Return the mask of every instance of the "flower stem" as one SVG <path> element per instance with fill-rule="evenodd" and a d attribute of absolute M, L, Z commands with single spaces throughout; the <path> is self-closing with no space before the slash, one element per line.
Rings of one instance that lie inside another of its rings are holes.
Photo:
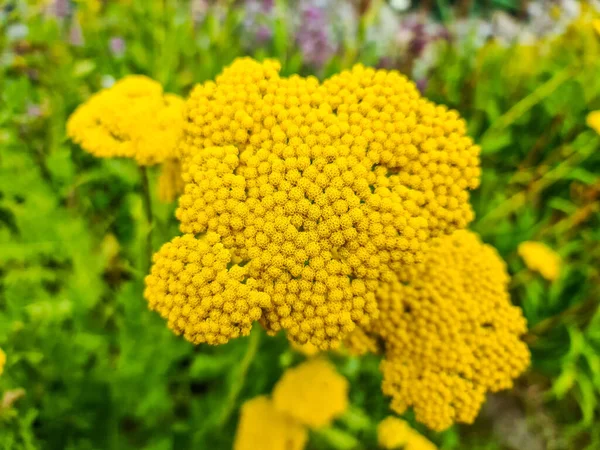
<path fill-rule="evenodd" d="M 150 266 L 153 252 L 152 245 L 153 219 L 152 205 L 147 170 L 147 166 L 140 166 L 140 172 L 142 184 L 142 195 L 143 205 L 148 227 L 146 239 L 146 263 L 144 267 L 148 271 Z"/>
<path fill-rule="evenodd" d="M 258 350 L 261 335 L 260 330 L 254 328 L 251 332 L 248 341 L 246 351 L 237 368 L 237 372 L 233 381 L 227 397 L 224 403 L 224 406 L 218 420 L 218 426 L 221 427 L 225 425 L 230 417 L 235 408 L 238 397 L 245 383 L 248 370 Z"/>

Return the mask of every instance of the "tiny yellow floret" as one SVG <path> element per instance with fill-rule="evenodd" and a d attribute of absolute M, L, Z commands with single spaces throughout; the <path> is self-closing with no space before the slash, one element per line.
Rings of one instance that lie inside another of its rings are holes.
<path fill-rule="evenodd" d="M 521 243 L 518 248 L 518 253 L 530 270 L 540 273 L 544 278 L 550 281 L 556 280 L 560 274 L 561 264 L 561 258 L 556 252 L 546 245 L 540 242 L 528 241 Z"/>
<path fill-rule="evenodd" d="M 520 337 L 526 332 L 526 322 L 520 309 L 511 304 L 507 288 L 509 279 L 504 262 L 493 248 L 482 243 L 474 233 L 458 230 L 453 235 L 439 239 L 432 245 L 424 263 L 400 272 L 397 279 L 381 286 L 378 295 L 381 316 L 372 328 L 378 330 L 385 341 L 386 353 L 381 365 L 383 380 L 382 389 L 385 394 L 392 397 L 391 408 L 401 415 L 408 407 L 413 406 L 417 420 L 434 430 L 444 430 L 456 422 L 473 423 L 485 399 L 485 393 L 511 388 L 514 380 L 528 367 L 530 360 L 529 350 Z"/>
<path fill-rule="evenodd" d="M 349 385 L 347 380 L 337 372 L 335 368 L 329 361 L 316 357 L 286 371 L 276 385 L 272 394 L 274 405 L 280 411 L 294 418 L 301 423 L 314 429 L 326 426 L 345 412 L 348 406 L 348 395 Z"/>
<path fill-rule="evenodd" d="M 377 427 L 378 445 L 384 449 L 392 450 L 396 449 L 409 450 L 437 450 L 436 446 L 415 430 L 405 421 L 393 416 L 389 416 L 380 422 Z"/>
<path fill-rule="evenodd" d="M 303 450 L 309 437 L 305 427 L 290 417 L 277 410 L 270 399 L 264 395 L 245 402 L 242 406 L 233 448 L 235 450 Z"/>
<path fill-rule="evenodd" d="M 176 150 L 183 127 L 183 111 L 185 103 L 183 99 L 173 94 L 165 94 L 159 83 L 147 77 L 139 75 L 130 75 L 117 82 L 110 88 L 105 89 L 94 95 L 76 109 L 67 122 L 67 133 L 71 139 L 92 155 L 106 158 L 123 157 L 135 159 L 138 164 L 144 166 L 157 164 L 176 157 Z"/>

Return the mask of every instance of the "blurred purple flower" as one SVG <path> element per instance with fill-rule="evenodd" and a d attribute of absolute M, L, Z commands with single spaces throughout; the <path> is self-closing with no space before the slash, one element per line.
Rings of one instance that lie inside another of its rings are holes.
<path fill-rule="evenodd" d="M 337 47 L 333 39 L 331 28 L 329 26 L 332 22 L 328 17 L 325 9 L 316 5 L 316 1 L 308 0 L 303 2 L 300 7 L 300 24 L 297 32 L 296 39 L 302 53 L 305 61 L 310 64 L 319 67 L 323 66 L 333 55 L 336 51 Z"/>
<path fill-rule="evenodd" d="M 70 28 L 69 35 L 69 42 L 72 46 L 79 47 L 84 46 L 84 39 L 82 30 L 79 21 L 75 18 L 73 18 Z"/>
<path fill-rule="evenodd" d="M 126 47 L 125 40 L 121 37 L 117 36 L 110 39 L 109 43 L 109 47 L 111 52 L 114 56 L 119 58 L 123 56 L 125 52 Z"/>
<path fill-rule="evenodd" d="M 257 31 L 256 33 L 256 37 L 259 42 L 259 43 L 263 43 L 269 40 L 272 36 L 272 30 L 269 28 L 265 26 L 260 26 Z"/>
<path fill-rule="evenodd" d="M 421 78 L 416 81 L 416 85 L 419 90 L 422 94 L 424 94 L 426 90 L 428 85 L 428 81 L 427 78 Z"/>
<path fill-rule="evenodd" d="M 249 36 L 249 40 L 248 45 L 262 44 L 271 39 L 273 32 L 272 33 L 273 7 L 274 5 L 272 0 L 247 0 L 244 5 L 244 23 L 243 21 L 244 30 Z"/>
<path fill-rule="evenodd" d="M 192 0 L 190 4 L 190 12 L 193 22 L 196 23 L 202 22 L 208 10 L 209 6 L 207 0 Z"/>
<path fill-rule="evenodd" d="M 29 104 L 27 107 L 27 116 L 31 118 L 37 118 L 41 116 L 42 115 L 42 111 L 40 106 L 36 104 Z"/>
<path fill-rule="evenodd" d="M 71 7 L 70 0 L 52 0 L 46 7 L 46 12 L 45 10 L 46 15 L 61 19 L 67 17 L 70 13 Z"/>

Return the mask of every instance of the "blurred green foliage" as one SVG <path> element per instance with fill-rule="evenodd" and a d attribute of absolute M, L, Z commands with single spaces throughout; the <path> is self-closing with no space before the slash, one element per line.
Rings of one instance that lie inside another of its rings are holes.
<path fill-rule="evenodd" d="M 66 140 L 65 121 L 74 108 L 107 82 L 131 73 L 144 73 L 162 82 L 166 90 L 185 95 L 195 83 L 212 78 L 237 55 L 280 58 L 286 73 L 311 73 L 288 30 L 285 14 L 276 15 L 272 39 L 249 50 L 240 37 L 244 12 L 232 2 L 222 2 L 221 17 L 214 13 L 195 23 L 185 2 L 131 0 L 118 2 L 77 1 L 82 38 L 79 43 L 71 20 L 47 18 L 30 2 L 6 11 L 1 17 L 0 108 L 0 347 L 7 353 L 7 366 L 0 380 L 0 449 L 231 449 L 240 404 L 246 399 L 269 392 L 285 368 L 303 357 L 289 349 L 285 337 L 268 338 L 256 327 L 251 336 L 220 347 L 194 346 L 172 335 L 158 315 L 149 312 L 142 297 L 147 226 L 143 213 L 139 172 L 131 161 L 94 159 Z M 600 40 L 589 25 L 580 23 L 558 38 L 535 46 L 487 44 L 482 49 L 446 43 L 430 76 L 427 96 L 459 110 L 483 149 L 483 185 L 472 197 L 478 218 L 472 227 L 501 252 L 513 274 L 512 295 L 529 320 L 533 366 L 513 391 L 495 397 L 474 425 L 436 434 L 416 427 L 444 449 L 485 449 L 520 448 L 502 427 L 524 430 L 541 449 L 600 449 L 600 315 L 597 310 L 600 293 L 600 137 L 585 125 L 586 114 L 600 107 Z M 355 358 L 332 355 L 340 371 L 351 381 L 352 409 L 330 429 L 312 434 L 310 449 L 375 449 L 375 424 L 391 412 L 381 392 L 377 357 Z M 519 242 L 540 239 L 558 251 L 565 263 L 560 278 L 553 284 L 528 271 L 515 253 Z M 376 55 L 359 31 L 372 19 L 366 13 L 356 35 L 317 75 L 326 76 L 357 63 L 377 64 Z M 177 233 L 173 205 L 160 204 L 154 191 L 154 249 Z M 110 50 L 110 40 L 118 35 L 127 44 L 121 56 Z M 15 36 L 15 26 L 27 26 L 26 36 Z M 151 171 L 151 185 L 155 186 L 157 174 Z M 286 1 L 275 2 L 282 12 Z M 436 2 L 443 10 L 450 2 Z"/>

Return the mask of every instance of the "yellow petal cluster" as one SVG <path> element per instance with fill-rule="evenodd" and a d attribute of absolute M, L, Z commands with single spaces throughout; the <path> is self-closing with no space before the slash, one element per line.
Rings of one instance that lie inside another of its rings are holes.
<path fill-rule="evenodd" d="M 184 100 L 175 95 L 165 94 L 159 83 L 142 75 L 132 75 L 124 78 L 110 88 L 105 89 L 94 95 L 86 102 L 78 107 L 68 120 L 67 131 L 69 137 L 86 151 L 97 157 L 123 157 L 135 159 L 138 164 L 144 166 L 157 164 L 176 156 L 177 145 L 183 128 L 183 118 Z"/>
<path fill-rule="evenodd" d="M 5 364 L 6 362 L 6 355 L 2 349 L 0 349 L 0 375 L 3 373 Z"/>
<path fill-rule="evenodd" d="M 269 295 L 273 306 L 262 315 L 261 322 L 271 334 L 285 329 L 290 340 L 300 344 L 309 342 L 321 349 L 336 348 L 342 339 L 358 325 L 363 326 L 378 315 L 375 294 L 381 280 L 392 280 L 394 272 L 422 260 L 428 241 L 466 226 L 473 216 L 468 200 L 468 191 L 479 184 L 479 149 L 465 134 L 465 122 L 455 113 L 421 98 L 414 84 L 396 71 L 375 70 L 358 65 L 321 83 L 315 77 L 279 77 L 279 63 L 270 60 L 260 63 L 247 58 L 238 59 L 213 81 L 195 87 L 186 105 L 184 132 L 180 147 L 185 185 L 177 213 L 182 232 L 199 235 L 209 231 L 218 233 L 225 248 L 231 251 L 233 261 L 243 265 L 257 284 L 257 289 Z"/>
<path fill-rule="evenodd" d="M 260 396 L 245 402 L 241 408 L 241 412 L 233 448 L 235 450 L 301 450 L 305 447 L 308 437 L 306 429 L 292 418 L 278 411 L 268 397 Z"/>
<path fill-rule="evenodd" d="M 403 420 L 390 415 L 379 423 L 377 429 L 378 443 L 381 448 L 391 450 L 395 449 L 410 450 L 437 450 L 436 446 L 415 430 L 411 428 L 409 424 Z"/>
<path fill-rule="evenodd" d="M 287 370 L 276 385 L 272 393 L 273 401 L 276 408 L 301 423 L 312 428 L 318 428 L 326 426 L 345 412 L 348 406 L 348 392 L 349 388 L 348 381 L 336 371 L 335 367 L 326 359 L 316 358 L 307 361 L 293 368 Z"/>
<path fill-rule="evenodd" d="M 401 271 L 393 282 L 382 284 L 377 297 L 381 311 L 380 320 L 372 327 L 378 330 L 386 343 L 386 354 L 381 366 L 384 379 L 382 389 L 385 394 L 392 397 L 391 407 L 400 414 L 412 406 L 418 420 L 434 430 L 446 429 L 455 422 L 472 423 L 479 411 L 487 391 L 494 392 L 512 387 L 513 380 L 529 366 L 530 356 L 527 346 L 519 339 L 526 332 L 526 323 L 520 309 L 511 304 L 507 289 L 508 277 L 504 263 L 493 248 L 484 244 L 472 232 L 458 231 L 451 236 L 439 239 L 432 246 L 423 264 Z"/>
<path fill-rule="evenodd" d="M 196 344 L 205 343 L 216 345 L 226 343 L 229 339 L 249 334 L 253 323 L 261 317 L 263 309 L 270 307 L 270 299 L 268 295 L 255 289 L 256 281 L 247 276 L 246 268 L 231 264 L 231 253 L 219 241 L 218 235 L 209 232 L 204 238 L 198 239 L 191 235 L 176 237 L 170 242 L 166 243 L 153 257 L 153 265 L 150 274 L 145 278 L 146 286 L 144 294 L 150 308 L 159 312 L 162 317 L 168 320 L 168 325 L 177 335 L 182 334 L 188 340 Z"/>
<path fill-rule="evenodd" d="M 557 253 L 546 245 L 540 242 L 531 241 L 521 242 L 518 248 L 518 253 L 530 270 L 540 273 L 544 278 L 550 281 L 553 281 L 557 279 L 560 273 L 561 263 L 561 258 Z"/>
<path fill-rule="evenodd" d="M 357 328 L 348 335 L 347 335 L 343 342 L 345 347 L 349 354 L 356 356 L 362 356 L 368 353 L 372 353 L 376 354 L 380 352 L 379 344 L 376 336 L 363 330 L 362 328 Z"/>
<path fill-rule="evenodd" d="M 181 173 L 181 165 L 179 160 L 175 159 L 168 159 L 162 164 L 158 184 L 158 194 L 159 198 L 162 202 L 169 203 L 173 202 L 183 191 L 184 185 Z"/>
<path fill-rule="evenodd" d="M 600 110 L 596 111 L 594 111 L 589 113 L 586 119 L 586 122 L 589 127 L 593 129 L 596 133 L 600 134 Z"/>

